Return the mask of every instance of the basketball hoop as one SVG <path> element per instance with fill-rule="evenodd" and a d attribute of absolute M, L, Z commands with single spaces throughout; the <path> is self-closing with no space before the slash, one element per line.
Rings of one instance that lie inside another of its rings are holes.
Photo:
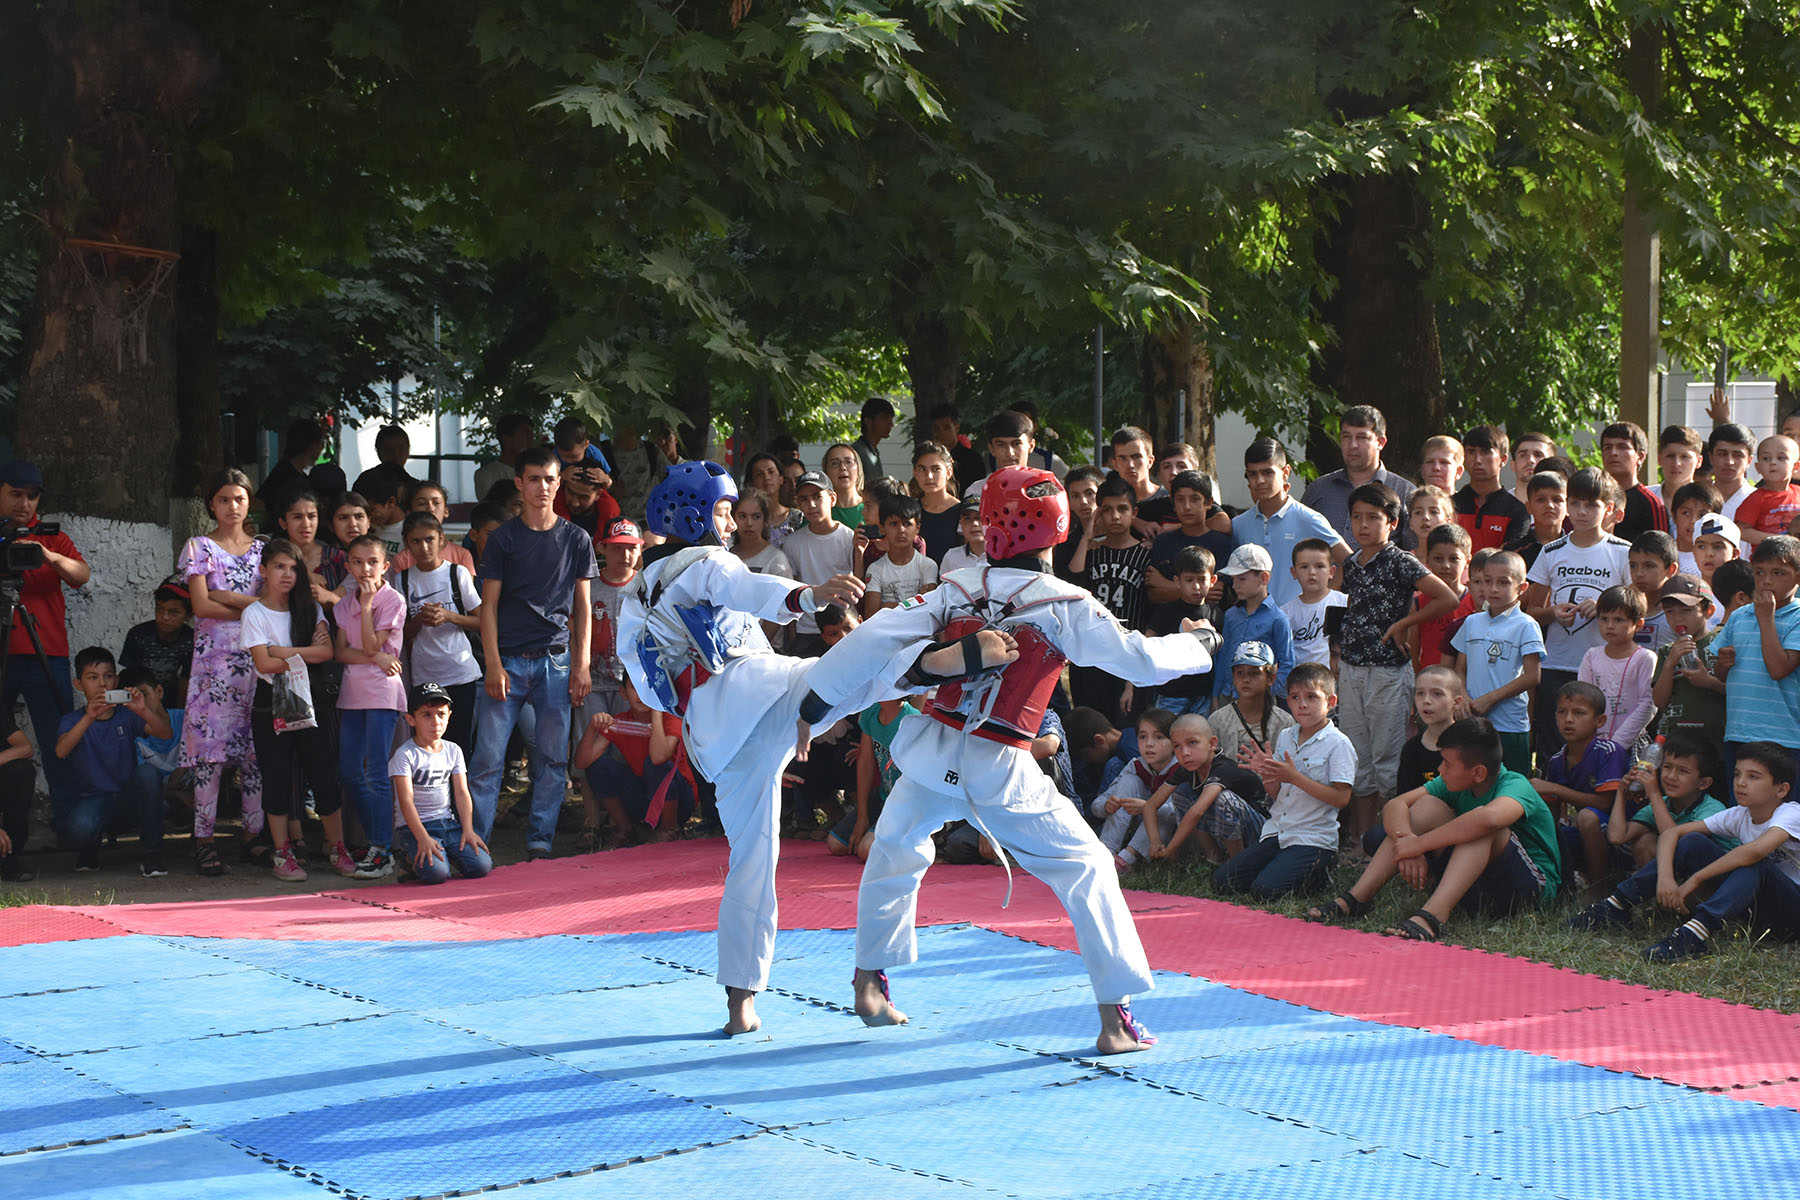
<path fill-rule="evenodd" d="M 150 310 L 181 257 L 177 252 L 116 242 L 66 236 L 62 242 L 82 270 L 89 302 L 91 331 L 97 345 L 110 340 L 115 348 L 118 369 L 123 370 L 125 344 L 131 341 L 138 365 L 146 363 L 149 355 L 147 334 Z"/>

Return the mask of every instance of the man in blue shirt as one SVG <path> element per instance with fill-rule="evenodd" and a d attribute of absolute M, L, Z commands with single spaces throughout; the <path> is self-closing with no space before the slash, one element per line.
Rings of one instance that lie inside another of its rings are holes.
<path fill-rule="evenodd" d="M 1349 516 L 1351 492 L 1368 482 L 1381 482 L 1394 491 L 1405 512 L 1415 487 L 1413 482 L 1383 468 L 1381 454 L 1388 440 L 1384 415 L 1373 406 L 1359 405 L 1346 410 L 1341 417 L 1339 439 L 1344 468 L 1319 477 L 1306 487 L 1301 503 L 1318 512 L 1334 527 L 1347 546 L 1352 540 Z M 1394 541 L 1409 549 L 1410 532 L 1403 523 L 1396 530 Z"/>
<path fill-rule="evenodd" d="M 1245 452 L 1245 477 L 1253 504 L 1232 520 L 1233 536 L 1239 545 L 1254 544 L 1262 547 L 1274 562 L 1291 563 L 1294 545 L 1303 540 L 1317 538 L 1329 544 L 1334 565 L 1340 565 L 1350 553 L 1347 543 L 1321 514 L 1292 499 L 1290 491 L 1291 468 L 1282 446 L 1272 438 L 1261 438 L 1252 443 Z M 1269 604 L 1278 611 L 1299 594 L 1299 583 L 1287 570 L 1272 575 L 1269 584 Z"/>

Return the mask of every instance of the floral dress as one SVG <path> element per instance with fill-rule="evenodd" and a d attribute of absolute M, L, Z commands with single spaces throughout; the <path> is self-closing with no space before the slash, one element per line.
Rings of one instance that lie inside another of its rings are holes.
<path fill-rule="evenodd" d="M 190 685 L 183 725 L 179 763 L 183 766 L 230 762 L 255 764 L 251 733 L 251 711 L 257 677 L 250 654 L 240 648 L 240 621 L 196 617 Z M 254 540 L 243 555 L 235 557 L 208 536 L 189 539 L 178 560 L 180 577 L 203 576 L 209 590 L 255 594 L 260 586 L 259 568 L 265 543 Z"/>

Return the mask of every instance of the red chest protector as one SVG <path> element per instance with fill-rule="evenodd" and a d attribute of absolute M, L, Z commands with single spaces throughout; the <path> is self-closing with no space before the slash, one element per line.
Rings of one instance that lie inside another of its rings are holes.
<path fill-rule="evenodd" d="M 948 575 L 942 583 L 963 593 L 968 605 L 958 602 L 955 615 L 939 634 L 943 640 L 954 640 L 988 627 L 1000 628 L 1015 637 L 1021 657 L 1004 668 L 998 678 L 970 684 L 958 683 L 942 685 L 927 709 L 929 715 L 956 728 L 963 728 L 971 719 L 986 716 L 972 734 L 1004 744 L 1027 748 L 1037 736 L 1051 696 L 1067 660 L 1058 647 L 1030 621 L 1031 610 L 1056 601 L 1080 596 L 1070 586 L 1048 575 L 1036 575 L 1004 596 L 991 595 L 987 588 L 987 569 L 971 568 Z"/>

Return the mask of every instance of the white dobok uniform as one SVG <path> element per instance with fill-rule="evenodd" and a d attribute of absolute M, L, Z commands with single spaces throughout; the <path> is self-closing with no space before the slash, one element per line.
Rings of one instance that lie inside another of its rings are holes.
<path fill-rule="evenodd" d="M 856 966 L 878 971 L 917 960 L 915 924 L 918 888 L 934 857 L 932 834 L 950 820 L 969 820 L 1018 863 L 1051 887 L 1069 914 L 1099 1004 L 1121 1003 L 1152 986 L 1148 963 L 1121 892 L 1111 855 L 1030 756 L 1030 744 L 1064 662 L 1103 669 L 1142 686 L 1210 669 L 1211 657 L 1198 638 L 1184 633 L 1152 639 L 1126 630 L 1089 592 L 1052 576 L 1021 568 L 988 566 L 952 571 L 933 592 L 877 614 L 828 652 L 806 683 L 822 699 L 848 708 L 846 697 L 867 695 L 870 676 L 892 680 L 916 659 L 922 643 L 962 636 L 980 627 L 998 628 L 1017 638 L 1022 656 L 993 679 L 943 687 L 925 714 L 905 718 L 891 749 L 900 777 L 879 818 L 859 893 Z"/>
<path fill-rule="evenodd" d="M 617 651 L 635 688 L 648 706 L 683 717 L 686 754 L 716 789 L 718 812 L 729 843 L 729 864 L 718 918 L 718 981 L 728 987 L 762 990 L 767 986 L 778 918 L 776 891 L 781 773 L 795 753 L 796 725 L 809 674 L 821 660 L 784 657 L 773 652 L 760 622 L 789 623 L 800 614 L 790 597 L 805 588 L 788 579 L 753 573 L 734 555 L 718 547 L 688 547 L 646 565 L 621 602 Z M 845 693 L 819 730 L 894 693 L 871 676 Z"/>

